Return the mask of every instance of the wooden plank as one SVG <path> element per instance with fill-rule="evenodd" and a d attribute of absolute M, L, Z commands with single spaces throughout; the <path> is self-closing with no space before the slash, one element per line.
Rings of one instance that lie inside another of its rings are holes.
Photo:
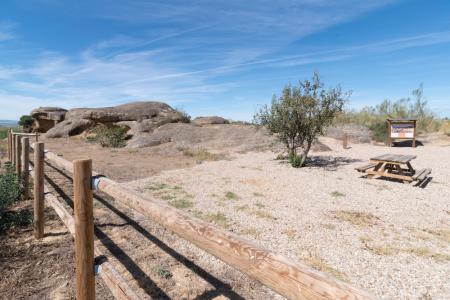
<path fill-rule="evenodd" d="M 92 166 L 92 161 L 88 159 L 84 160 L 78 160 L 73 162 L 74 170 L 74 174 L 73 178 L 74 186 L 74 206 L 75 228 L 75 258 L 76 280 L 76 300 L 95 300 L 94 254 L 94 233 L 93 210 L 93 196 L 91 188 Z"/>
<path fill-rule="evenodd" d="M 98 185 L 99 190 L 108 194 L 117 200 L 141 213 L 188 241 L 269 287 L 278 293 L 290 299 L 374 299 L 371 295 L 364 291 L 355 288 L 348 284 L 335 279 L 306 265 L 290 260 L 282 256 L 273 253 L 252 242 L 204 221 L 187 215 L 183 212 L 168 205 L 162 201 L 142 195 L 106 177 L 100 177 Z M 47 152 L 46 157 L 58 165 L 58 162 L 52 160 Z M 62 166 L 67 165 L 67 160 Z"/>
<path fill-rule="evenodd" d="M 8 137 L 7 135 L 8 139 L 8 159 L 11 163 L 12 159 L 12 136 L 11 131 L 13 130 L 9 129 L 8 130 Z"/>
<path fill-rule="evenodd" d="M 432 169 L 422 169 L 416 173 L 412 178 L 413 180 L 422 181 L 431 173 Z"/>
<path fill-rule="evenodd" d="M 422 173 L 418 178 L 419 181 L 421 181 L 425 180 L 427 176 L 431 173 L 432 169 L 426 169 L 425 172 Z"/>
<path fill-rule="evenodd" d="M 15 138 L 16 149 L 15 150 L 15 169 L 16 173 L 20 176 L 21 170 L 21 151 L 22 149 L 21 144 L 21 140 L 20 136 L 15 135 L 17 136 L 13 137 Z"/>
<path fill-rule="evenodd" d="M 401 175 L 391 173 L 383 172 L 369 170 L 365 172 L 371 175 L 378 175 L 380 176 L 392 178 L 399 179 L 407 181 L 413 181 L 411 176 Z"/>
<path fill-rule="evenodd" d="M 374 163 L 370 163 L 356 168 L 354 169 L 360 172 L 364 172 L 369 169 L 373 168 L 378 164 Z"/>
<path fill-rule="evenodd" d="M 414 155 L 405 155 L 389 154 L 385 154 L 383 155 L 378 156 L 371 158 L 370 157 L 370 161 L 386 162 L 393 163 L 406 163 L 417 157 Z"/>
<path fill-rule="evenodd" d="M 426 169 L 421 169 L 415 173 L 412 177 L 413 180 L 417 180 L 420 175 L 426 171 Z"/>

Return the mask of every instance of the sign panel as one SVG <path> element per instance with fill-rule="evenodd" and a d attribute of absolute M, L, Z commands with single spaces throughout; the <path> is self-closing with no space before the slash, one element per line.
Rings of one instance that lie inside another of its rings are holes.
<path fill-rule="evenodd" d="M 392 124 L 391 127 L 391 138 L 414 138 L 414 124 L 412 123 L 400 123 L 398 124 Z"/>

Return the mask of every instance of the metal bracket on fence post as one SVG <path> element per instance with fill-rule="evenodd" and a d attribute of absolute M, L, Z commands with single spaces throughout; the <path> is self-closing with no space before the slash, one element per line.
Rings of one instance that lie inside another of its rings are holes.
<path fill-rule="evenodd" d="M 96 276 L 100 274 L 102 270 L 102 266 L 101 265 L 108 260 L 106 256 L 102 255 L 101 255 L 94 258 L 94 275 Z"/>
<path fill-rule="evenodd" d="M 99 186 L 100 180 L 102 177 L 106 177 L 103 175 L 94 175 L 96 176 L 92 176 L 91 187 L 93 191 L 97 191 L 99 190 Z"/>

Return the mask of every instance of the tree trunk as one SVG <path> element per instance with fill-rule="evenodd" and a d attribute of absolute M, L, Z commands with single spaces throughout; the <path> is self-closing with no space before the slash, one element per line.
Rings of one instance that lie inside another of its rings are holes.
<path fill-rule="evenodd" d="M 301 158 L 301 162 L 300 167 L 303 167 L 306 160 L 309 152 L 311 148 L 312 144 L 312 141 L 308 141 L 306 146 L 303 150 Z"/>

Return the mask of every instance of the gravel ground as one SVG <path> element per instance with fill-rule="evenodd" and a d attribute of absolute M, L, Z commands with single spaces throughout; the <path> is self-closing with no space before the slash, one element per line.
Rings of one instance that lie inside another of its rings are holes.
<path fill-rule="evenodd" d="M 355 144 L 344 150 L 336 140 L 325 138 L 321 140 L 333 151 L 312 154 L 313 162 L 304 168 L 295 169 L 282 161 L 274 160 L 275 154 L 271 152 L 236 154 L 230 160 L 207 162 L 186 169 L 165 171 L 158 175 L 130 183 L 136 190 L 153 195 L 189 212 L 193 215 L 215 223 L 248 238 L 256 240 L 264 246 L 280 254 L 306 263 L 333 276 L 367 290 L 382 299 L 449 299 L 450 292 L 450 143 L 430 144 L 416 148 L 390 148 L 366 144 Z M 382 179 L 365 179 L 353 169 L 357 166 L 366 163 L 370 157 L 385 153 L 414 154 L 418 156 L 412 163 L 414 168 L 433 168 L 432 179 L 425 188 Z"/>

